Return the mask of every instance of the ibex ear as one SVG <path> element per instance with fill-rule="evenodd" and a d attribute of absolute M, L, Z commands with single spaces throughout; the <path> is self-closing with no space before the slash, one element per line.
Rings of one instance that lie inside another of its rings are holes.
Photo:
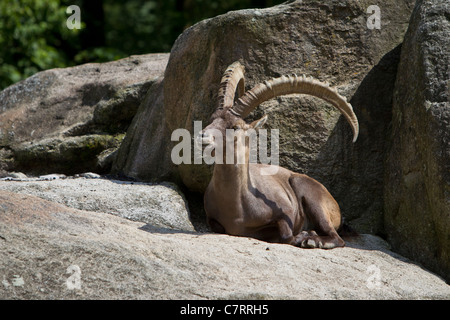
<path fill-rule="evenodd" d="M 262 127 L 266 122 L 268 118 L 268 115 L 264 115 L 263 117 L 258 120 L 253 121 L 250 125 L 253 129 L 258 129 Z"/>

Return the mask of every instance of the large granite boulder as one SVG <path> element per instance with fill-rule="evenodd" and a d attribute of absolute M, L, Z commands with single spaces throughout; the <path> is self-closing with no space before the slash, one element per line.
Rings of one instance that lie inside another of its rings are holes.
<path fill-rule="evenodd" d="M 168 59 L 168 54 L 150 54 L 131 57 L 108 63 L 92 63 L 69 68 L 46 70 L 7 88 L 0 93 L 0 172 L 11 171 L 24 171 L 28 173 L 39 174 L 57 172 L 71 174 L 88 171 L 109 172 L 115 151 L 120 144 L 128 127 L 134 116 L 142 99 L 155 80 L 163 73 Z"/>
<path fill-rule="evenodd" d="M 419 0 L 415 7 L 402 49 L 394 95 L 393 108 L 392 131 L 389 138 L 390 146 L 386 161 L 384 196 L 385 200 L 385 224 L 387 235 L 394 248 L 403 254 L 421 263 L 450 280 L 450 105 L 449 100 L 450 24 L 448 18 L 449 2 L 444 0 L 430 1 Z"/>

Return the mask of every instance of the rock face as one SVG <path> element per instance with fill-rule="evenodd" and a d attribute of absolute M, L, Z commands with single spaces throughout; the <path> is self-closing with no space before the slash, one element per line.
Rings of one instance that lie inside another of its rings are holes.
<path fill-rule="evenodd" d="M 142 99 L 157 77 L 163 73 L 168 59 L 168 54 L 151 54 L 131 57 L 113 62 L 99 64 L 94 63 L 63 69 L 54 69 L 41 72 L 4 90 L 0 94 L 0 171 L 23 171 L 36 174 L 55 172 L 70 174 L 88 171 L 109 172 L 113 158 L 112 154 L 119 146 L 130 123 L 133 118 Z"/>
<path fill-rule="evenodd" d="M 152 227 L 144 223 L 131 221 L 105 213 L 76 210 L 29 195 L 0 191 L 0 293 L 0 299 L 252 299 L 436 299 L 449 299 L 450 289 L 443 280 L 387 249 L 385 242 L 374 236 L 363 236 L 343 249 L 325 250 L 307 250 L 279 244 L 270 244 L 252 239 L 213 234 L 206 234 Z"/>
<path fill-rule="evenodd" d="M 118 151 L 117 156 L 113 164 L 112 172 L 126 175 L 126 176 L 145 181 L 173 179 L 174 166 L 170 158 L 171 143 L 170 138 L 171 134 L 167 129 L 164 108 L 163 79 L 161 76 L 148 92 L 141 104 L 129 128 L 121 146 Z"/>
<path fill-rule="evenodd" d="M 198 120 L 205 126 L 215 108 L 219 83 L 225 68 L 238 59 L 245 65 L 247 89 L 264 80 L 285 74 L 304 74 L 329 82 L 351 101 L 360 121 L 361 132 L 358 141 L 352 146 L 349 127 L 334 108 L 315 98 L 293 95 L 279 98 L 261 105 L 252 116 L 259 117 L 264 113 L 269 114 L 268 129 L 280 129 L 280 164 L 297 172 L 309 174 L 324 184 L 338 201 L 348 221 L 363 232 L 382 233 L 383 193 L 383 164 L 386 133 L 390 119 L 391 99 L 399 53 L 398 46 L 402 41 L 413 5 L 413 0 L 383 2 L 381 29 L 369 29 L 367 25 L 369 4 L 365 5 L 358 1 L 335 1 L 328 3 L 313 1 L 297 1 L 261 10 L 244 10 L 232 12 L 201 22 L 186 30 L 177 40 L 172 49 L 161 90 L 142 105 L 143 109 L 131 128 L 132 135 L 121 145 L 113 171 L 141 179 L 179 179 L 191 190 L 202 192 L 210 181 L 212 166 L 182 164 L 175 168 L 170 160 L 170 151 L 177 142 L 170 142 L 170 135 L 175 129 L 184 128 L 193 133 L 193 121 Z M 157 147 L 160 151 L 158 157 L 149 154 Z"/>
<path fill-rule="evenodd" d="M 449 1 L 418 1 L 413 13 L 402 49 L 394 95 L 393 106 L 392 132 L 390 137 L 391 145 L 386 161 L 385 184 L 385 224 L 387 233 L 395 249 L 407 256 L 422 263 L 450 280 L 450 105 L 449 82 L 450 40 L 448 36 L 450 32 L 450 24 L 448 20 Z"/>

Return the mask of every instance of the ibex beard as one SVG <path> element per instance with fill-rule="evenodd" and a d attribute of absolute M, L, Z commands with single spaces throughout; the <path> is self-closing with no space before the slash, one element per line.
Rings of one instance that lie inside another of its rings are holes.
<path fill-rule="evenodd" d="M 267 120 L 267 116 L 248 124 L 243 119 L 261 103 L 276 96 L 295 93 L 308 94 L 318 97 L 330 103 L 341 111 L 351 126 L 356 141 L 359 129 L 357 119 L 350 104 L 340 95 L 326 84 L 313 79 L 302 78 L 295 76 L 285 76 L 260 83 L 245 93 L 244 78 L 244 68 L 238 61 L 227 68 L 220 84 L 218 107 L 211 117 L 211 123 L 199 133 L 197 140 L 215 152 L 222 150 L 222 161 L 214 163 L 213 175 L 204 195 L 204 206 L 209 226 L 215 232 L 239 236 L 251 237 L 270 242 L 278 242 L 306 248 L 320 248 L 329 249 L 346 245 L 338 233 L 342 225 L 342 218 L 338 203 L 321 183 L 305 175 L 296 173 L 281 167 L 250 162 L 250 143 L 238 141 L 247 140 L 249 130 L 255 130 L 262 127 Z M 234 129 L 234 139 L 227 138 L 227 129 Z M 272 167 L 275 173 L 263 175 L 262 171 L 271 171 Z M 236 90 L 238 94 L 235 102 Z"/>

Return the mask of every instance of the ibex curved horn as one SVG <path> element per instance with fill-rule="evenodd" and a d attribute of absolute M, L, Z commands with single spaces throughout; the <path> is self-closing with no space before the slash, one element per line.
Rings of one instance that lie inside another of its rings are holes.
<path fill-rule="evenodd" d="M 306 94 L 318 97 L 330 103 L 338 109 L 339 109 L 351 126 L 353 133 L 353 143 L 357 139 L 359 131 L 359 126 L 357 118 L 350 103 L 347 102 L 345 97 L 341 96 L 335 89 L 330 88 L 327 84 L 311 78 L 299 77 L 296 75 L 291 75 L 272 79 L 259 84 L 247 92 L 241 97 L 237 101 L 234 105 L 231 110 L 235 114 L 244 118 L 249 114 L 260 104 L 268 100 L 278 96 L 296 93 L 299 94 Z"/>
<path fill-rule="evenodd" d="M 221 80 L 218 96 L 218 109 L 229 108 L 233 106 L 234 102 L 235 94 L 237 88 L 238 90 L 238 97 L 240 97 L 244 94 L 245 90 L 244 70 L 244 66 L 242 66 L 238 60 L 228 67 L 223 76 Z"/>

